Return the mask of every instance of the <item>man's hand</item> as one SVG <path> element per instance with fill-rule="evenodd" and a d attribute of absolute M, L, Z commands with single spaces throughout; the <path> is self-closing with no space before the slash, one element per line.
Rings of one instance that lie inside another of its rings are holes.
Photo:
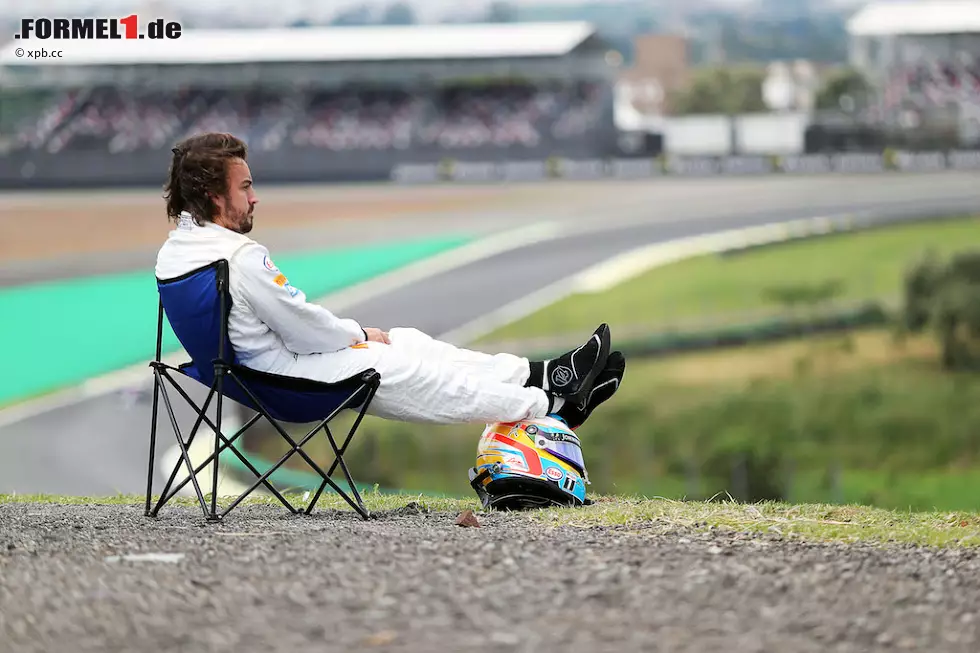
<path fill-rule="evenodd" d="M 377 328 L 367 327 L 363 327 L 368 341 L 379 342 L 386 344 L 390 344 L 388 333 Z"/>

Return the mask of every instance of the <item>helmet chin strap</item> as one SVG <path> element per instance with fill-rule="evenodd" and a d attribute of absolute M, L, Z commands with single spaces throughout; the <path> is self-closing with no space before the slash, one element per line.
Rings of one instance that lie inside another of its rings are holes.
<path fill-rule="evenodd" d="M 491 507 L 489 494 L 483 488 L 482 482 L 491 476 L 490 468 L 486 468 L 477 474 L 476 468 L 469 469 L 470 483 L 480 500 L 482 505 L 485 510 Z"/>
<path fill-rule="evenodd" d="M 490 468 L 486 468 L 471 478 L 470 481 L 471 486 L 478 492 L 482 491 L 482 481 L 490 477 L 491 473 Z M 476 468 L 472 468 L 470 472 L 475 472 Z"/>

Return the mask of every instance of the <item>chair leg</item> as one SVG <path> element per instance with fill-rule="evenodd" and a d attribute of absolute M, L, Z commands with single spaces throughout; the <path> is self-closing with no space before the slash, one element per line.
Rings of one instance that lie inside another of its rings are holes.
<path fill-rule="evenodd" d="M 214 459 L 213 466 L 211 503 L 210 510 L 209 521 L 215 522 L 221 520 L 217 513 L 217 492 L 220 456 L 220 440 L 222 436 L 221 428 L 223 415 L 223 378 L 224 374 L 223 370 L 219 370 L 216 381 L 217 402 L 216 405 L 216 424 L 214 442 Z"/>
<path fill-rule="evenodd" d="M 327 473 L 327 477 L 332 476 L 338 464 L 341 466 L 349 485 L 351 492 L 356 499 L 356 505 L 342 493 L 343 498 L 366 520 L 370 518 L 370 513 L 366 508 L 343 458 L 344 454 L 356 431 L 363 419 L 377 389 L 377 383 L 371 387 L 367 397 L 361 407 L 356 418 L 349 431 L 342 446 L 338 449 L 326 421 L 321 424 L 334 451 L 335 457 Z M 304 512 L 309 516 L 328 483 L 325 478 L 320 485 L 314 497 L 310 502 Z"/>
<path fill-rule="evenodd" d="M 219 452 L 229 449 L 256 477 L 262 475 L 247 458 L 234 446 L 234 442 L 261 418 L 262 414 L 256 414 L 229 439 L 222 435 L 221 440 L 225 443 L 219 448 Z M 207 417 L 206 412 L 213 394 L 209 394 L 202 407 L 198 407 L 191 397 L 165 373 L 163 377 L 170 379 L 175 388 L 182 397 L 198 414 L 200 419 L 210 428 L 216 432 L 220 432 L 215 424 Z M 191 480 L 187 477 L 175 487 L 171 488 L 181 465 L 179 461 L 171 474 L 160 501 L 157 506 L 157 510 L 164 505 Z M 295 514 L 298 510 L 268 481 L 263 484 L 289 511 Z M 211 461 L 211 455 L 194 470 L 195 475 L 199 474 Z M 196 426 L 189 438 L 187 446 L 189 447 L 196 432 Z"/>
<path fill-rule="evenodd" d="M 266 483 L 268 478 L 288 460 L 293 454 L 298 454 L 319 472 L 322 478 L 323 474 L 322 470 L 309 457 L 301 448 L 319 431 L 320 424 L 309 432 L 297 443 L 289 437 L 279 423 L 266 413 L 265 417 L 279 432 L 291 446 L 291 450 L 287 452 L 269 469 L 263 474 L 228 507 L 223 511 L 222 516 L 227 514 L 233 509 L 262 483 Z"/>
<path fill-rule="evenodd" d="M 199 431 L 201 423 L 206 421 L 210 426 L 210 420 L 207 419 L 206 412 L 215 394 L 213 386 L 200 408 L 168 373 L 164 372 L 161 381 L 161 388 L 165 380 L 169 381 L 182 397 L 197 413 L 197 417 L 185 444 L 179 436 L 177 436 L 183 446 L 189 451 Z M 182 457 L 175 465 L 161 493 L 160 498 L 150 514 L 155 517 L 161 508 L 168 503 L 187 482 L 191 480 L 189 477 L 180 483 L 177 488 L 171 489 L 183 462 Z M 194 479 L 201 470 L 197 468 L 194 472 Z"/>
<path fill-rule="evenodd" d="M 234 446 L 234 442 L 252 425 L 259 419 L 260 415 L 253 418 L 234 435 L 229 439 L 222 435 L 221 440 L 223 444 L 219 447 L 219 454 L 229 449 L 257 478 L 262 475 L 247 458 Z M 296 514 L 298 510 L 267 480 L 262 483 L 290 512 Z M 185 486 L 189 481 L 188 477 L 172 488 L 163 503 L 164 504 Z M 214 458 L 213 452 L 195 468 L 194 473 L 198 474 L 211 464 Z M 172 475 L 174 478 L 181 464 L 178 464 Z M 214 427 L 208 419 L 209 426 Z"/>
<path fill-rule="evenodd" d="M 348 437 L 345 442 L 343 448 L 338 449 L 331 432 L 326 428 L 326 434 L 335 453 L 337 462 L 341 468 L 350 488 L 351 492 L 362 510 L 366 511 L 363 505 L 363 502 L 345 460 L 343 456 L 351 437 Z"/>
<path fill-rule="evenodd" d="M 304 514 L 310 515 L 328 484 L 357 511 L 363 519 L 370 519 L 370 513 L 364 504 L 362 499 L 342 457 L 347 445 L 353 434 L 349 434 L 343 447 L 338 451 L 328 427 L 324 423 L 323 428 L 334 451 L 335 457 L 333 462 L 328 470 L 324 479 L 319 486 L 314 496 L 304 510 Z M 328 479 L 333 475 L 338 463 L 343 467 L 350 491 L 356 499 L 356 503 L 351 501 L 345 492 L 341 491 L 338 485 Z"/>
<path fill-rule="evenodd" d="M 228 374 L 237 382 L 257 408 L 277 431 L 291 446 L 291 450 L 286 453 L 249 488 L 230 505 L 222 514 L 227 514 L 233 509 L 262 482 L 278 469 L 294 454 L 300 455 L 308 465 L 318 473 L 324 481 L 342 496 L 352 508 L 356 511 L 365 519 L 369 518 L 366 509 L 361 505 L 356 504 L 323 470 L 302 448 L 322 427 L 351 404 L 355 399 L 360 390 L 353 393 L 305 436 L 297 443 L 273 417 L 249 388 L 238 379 L 233 371 Z M 365 402 L 352 430 L 359 424 L 370 400 L 376 389 L 376 384 L 369 392 L 368 398 Z M 319 498 L 320 490 L 316 496 Z"/>
<path fill-rule="evenodd" d="M 159 400 L 159 393 L 161 380 L 159 370 L 154 369 L 154 386 L 151 417 L 151 424 L 148 462 L 147 485 L 145 501 L 145 516 L 150 516 L 151 512 L 152 491 L 155 459 L 157 423 Z"/>
<path fill-rule="evenodd" d="M 328 484 L 341 498 L 345 500 L 350 507 L 364 520 L 369 520 L 371 515 L 358 494 L 355 492 L 357 499 L 356 503 L 335 481 L 329 478 L 325 477 L 319 488 L 314 499 L 303 513 L 307 515 L 311 514 L 313 506 L 320 496 Z"/>
<path fill-rule="evenodd" d="M 195 491 L 201 507 L 206 517 L 208 516 L 208 512 L 205 500 L 199 484 L 193 471 L 193 466 L 190 459 L 187 447 L 185 445 L 165 385 L 160 386 L 167 411 L 179 446 L 181 450 L 181 456 L 191 477 L 191 481 L 194 486 Z"/>
<path fill-rule="evenodd" d="M 342 447 L 338 449 L 327 424 L 322 424 L 323 429 L 334 452 L 334 460 L 326 473 L 326 477 L 331 477 L 338 465 L 340 465 L 347 481 L 351 492 L 356 500 L 356 506 L 344 493 L 339 491 L 336 485 L 329 483 L 365 520 L 371 516 L 366 508 L 343 458 L 346 449 L 354 434 L 353 426 Z M 315 495 L 304 511 L 307 515 L 312 514 L 313 509 L 328 484 L 327 478 L 321 482 Z"/>

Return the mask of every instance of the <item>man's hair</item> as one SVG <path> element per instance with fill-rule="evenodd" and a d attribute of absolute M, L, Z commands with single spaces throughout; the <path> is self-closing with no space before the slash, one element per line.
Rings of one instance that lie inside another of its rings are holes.
<path fill-rule="evenodd" d="M 223 133 L 206 133 L 187 138 L 172 149 L 173 154 L 167 183 L 164 189 L 168 218 L 177 222 L 182 211 L 188 211 L 198 223 L 212 220 L 217 214 L 218 209 L 211 195 L 223 196 L 228 193 L 227 178 L 229 163 L 236 158 L 247 160 L 247 147 L 244 142 L 231 134 Z"/>

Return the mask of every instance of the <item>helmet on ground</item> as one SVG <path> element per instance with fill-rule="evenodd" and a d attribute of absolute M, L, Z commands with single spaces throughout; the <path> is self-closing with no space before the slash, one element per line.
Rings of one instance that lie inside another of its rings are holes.
<path fill-rule="evenodd" d="M 485 509 L 516 510 L 554 506 L 578 506 L 591 504 L 586 498 L 586 486 L 589 482 L 579 439 L 563 421 L 550 417 L 487 425 L 478 444 L 476 467 L 469 469 L 469 480 Z"/>

